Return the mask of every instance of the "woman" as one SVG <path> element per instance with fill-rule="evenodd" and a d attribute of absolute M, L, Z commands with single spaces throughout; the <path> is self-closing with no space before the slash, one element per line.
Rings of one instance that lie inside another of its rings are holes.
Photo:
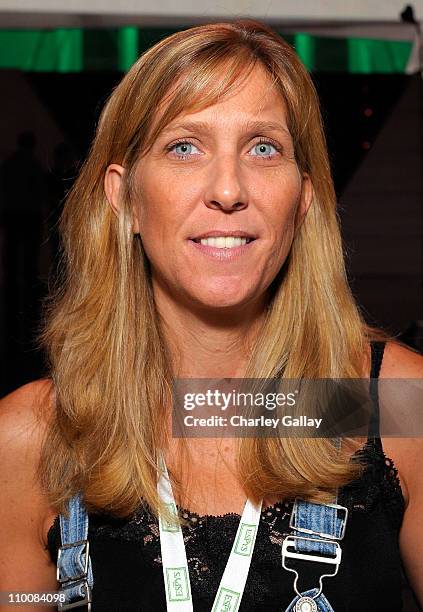
<path fill-rule="evenodd" d="M 419 467 L 423 466 L 421 440 L 383 439 L 386 461 L 376 429 L 368 440 L 344 440 L 340 449 L 328 438 L 176 439 L 171 436 L 171 387 L 173 378 L 422 378 L 423 358 L 365 325 L 346 282 L 333 188 L 317 98 L 311 79 L 291 48 L 265 25 L 249 21 L 201 26 L 172 35 L 146 52 L 126 75 L 105 105 L 90 154 L 67 200 L 60 224 L 64 243 L 63 277 L 48 305 L 46 324 L 40 337 L 50 357 L 49 377 L 24 386 L 2 400 L 1 590 L 47 591 L 59 588 L 54 573 L 59 546 L 85 537 L 83 519 L 73 540 L 67 538 L 65 528 L 69 500 L 73 511 L 89 519 L 88 546 L 79 545 L 82 580 L 67 582 L 81 597 L 91 590 L 92 610 L 401 610 L 401 558 L 420 603 L 423 603 L 423 526 L 419 518 L 423 487 Z M 280 557 L 291 519 L 295 527 L 300 507 L 332 512 L 327 504 L 335 500 L 349 511 L 338 575 L 324 579 L 322 594 L 318 577 L 334 571 L 308 561 L 295 584 L 286 549 Z M 245 581 L 235 601 L 214 600 L 240 523 L 239 515 L 247 508 L 257 520 L 249 564 L 239 562 L 231 577 Z M 163 568 L 170 567 L 169 538 L 174 538 L 182 576 L 187 557 L 189 581 L 165 585 Z M 183 538 L 170 508 L 177 503 Z M 295 498 L 311 506 L 299 506 L 291 517 Z M 167 465 L 171 488 L 161 470 Z M 60 578 L 67 570 L 58 559 Z M 69 559 L 62 547 L 59 557 Z"/>

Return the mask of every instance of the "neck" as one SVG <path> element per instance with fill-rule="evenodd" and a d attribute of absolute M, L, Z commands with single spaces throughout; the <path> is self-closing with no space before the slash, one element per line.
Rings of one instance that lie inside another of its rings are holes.
<path fill-rule="evenodd" d="M 168 347 L 175 376 L 183 378 L 231 378 L 242 377 L 255 339 L 265 317 L 265 300 L 234 307 L 212 308 L 189 305 L 177 302 L 156 286 L 154 296 L 165 340 Z"/>

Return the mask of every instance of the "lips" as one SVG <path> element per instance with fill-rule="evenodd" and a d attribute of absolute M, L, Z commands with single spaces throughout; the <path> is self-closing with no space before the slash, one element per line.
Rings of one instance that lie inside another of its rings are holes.
<path fill-rule="evenodd" d="M 248 243 L 254 240 L 258 237 L 255 234 L 248 231 L 242 230 L 210 230 L 191 237 L 189 239 L 195 242 L 199 242 L 202 238 L 221 237 L 235 237 L 246 238 Z"/>
<path fill-rule="evenodd" d="M 198 260 L 198 253 L 210 260 L 223 265 L 234 263 L 238 261 L 242 261 L 246 256 L 248 262 L 248 255 L 254 252 L 257 247 L 255 244 L 261 242 L 252 238 L 249 242 L 247 238 L 244 243 L 246 244 L 226 246 L 217 246 L 205 244 L 206 240 L 200 239 L 197 241 L 193 239 L 188 239 L 187 244 L 190 253 L 195 253 L 196 260 Z"/>

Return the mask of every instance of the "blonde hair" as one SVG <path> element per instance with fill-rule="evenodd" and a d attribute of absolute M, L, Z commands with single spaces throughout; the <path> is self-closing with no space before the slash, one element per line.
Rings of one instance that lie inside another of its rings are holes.
<path fill-rule="evenodd" d="M 365 326 L 347 283 L 333 186 L 317 96 L 312 80 L 291 47 L 263 23 L 244 21 L 199 26 L 176 33 L 158 43 L 140 57 L 113 92 L 102 113 L 91 150 L 68 197 L 59 223 L 63 244 L 61 272 L 45 306 L 45 322 L 38 339 L 48 355 L 49 371 L 55 389 L 55 407 L 41 457 L 38 473 L 53 506 L 65 513 L 68 497 L 82 489 L 88 511 L 104 510 L 126 517 L 145 501 L 156 515 L 161 507 L 157 494 L 157 449 L 166 448 L 168 408 L 171 404 L 172 368 L 153 298 L 149 265 L 140 237 L 132 232 L 132 199 L 135 193 L 134 170 L 141 154 L 146 152 L 162 129 L 182 111 L 199 109 L 214 103 L 238 84 L 258 62 L 264 67 L 284 98 L 299 169 L 310 175 L 314 188 L 314 202 L 293 242 L 287 261 L 274 281 L 265 321 L 251 354 L 245 377 L 338 378 L 361 377 L 367 340 L 373 332 Z M 298 496 L 315 501 L 330 501 L 334 489 L 357 477 L 361 467 L 342 453 L 338 453 L 329 439 L 257 438 L 239 441 L 239 479 L 250 498 L 257 500 L 266 495 L 279 495 L 280 499 Z M 119 219 L 106 201 L 103 184 L 106 168 L 113 162 L 126 167 L 121 193 Z M 158 107 L 164 111 L 155 123 Z"/>

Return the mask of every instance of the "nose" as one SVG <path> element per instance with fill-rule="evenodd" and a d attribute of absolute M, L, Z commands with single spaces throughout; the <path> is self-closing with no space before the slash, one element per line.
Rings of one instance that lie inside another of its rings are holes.
<path fill-rule="evenodd" d="M 222 209 L 229 212 L 235 210 L 242 210 L 248 206 L 248 199 L 246 186 L 241 175 L 241 171 L 236 159 L 231 156 L 223 156 L 218 160 L 214 160 L 212 164 L 209 166 L 206 187 L 204 194 L 204 202 L 208 208 L 217 209 Z"/>

